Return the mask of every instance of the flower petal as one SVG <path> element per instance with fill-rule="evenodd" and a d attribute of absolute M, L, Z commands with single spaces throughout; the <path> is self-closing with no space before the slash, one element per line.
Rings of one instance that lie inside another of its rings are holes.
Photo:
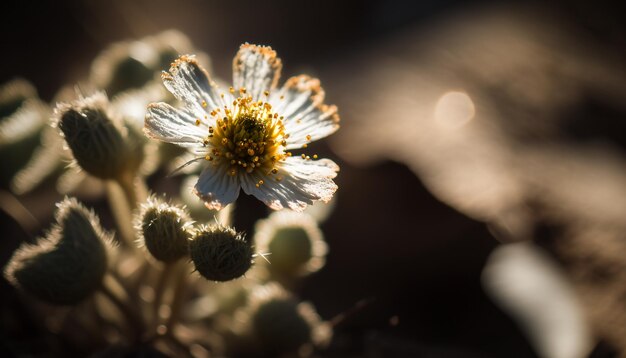
<path fill-rule="evenodd" d="M 290 134 L 286 149 L 295 149 L 311 142 L 325 137 L 335 132 L 339 127 L 339 119 L 336 106 L 330 106 L 323 104 L 325 93 L 321 87 L 319 80 L 306 75 L 300 75 L 289 79 L 281 89 L 271 95 L 270 100 L 276 112 L 285 117 L 284 122 L 286 132 Z"/>
<path fill-rule="evenodd" d="M 221 107 L 225 104 L 221 97 L 216 83 L 212 82 L 207 72 L 199 65 L 194 56 L 182 55 L 172 63 L 169 72 L 163 72 L 162 77 L 165 87 L 178 99 L 184 101 L 187 107 L 197 116 L 202 116 L 215 108 Z"/>
<path fill-rule="evenodd" d="M 153 103 L 148 106 L 147 112 L 144 123 L 144 132 L 148 137 L 175 144 L 185 147 L 193 147 L 202 142 L 207 133 L 207 129 L 202 126 L 195 126 L 196 117 L 190 114 L 189 111 L 175 108 L 166 103 L 161 102 L 159 103 Z"/>
<path fill-rule="evenodd" d="M 260 99 L 264 91 L 274 89 L 277 85 L 282 67 L 282 62 L 277 56 L 275 51 L 270 47 L 247 44 L 243 44 L 234 59 L 233 64 L 233 85 L 236 90 L 245 88 L 247 92 L 255 102 Z"/>
<path fill-rule="evenodd" d="M 228 166 L 224 165 L 214 164 L 207 167 L 203 170 L 194 188 L 195 194 L 203 200 L 207 208 L 213 210 L 220 210 L 227 205 L 235 201 L 239 195 L 240 187 L 238 176 L 231 176 L 227 174 Z"/>
<path fill-rule="evenodd" d="M 337 188 L 333 180 L 339 168 L 335 163 L 328 159 L 314 160 L 305 160 L 299 157 L 288 157 L 278 169 L 278 173 L 272 177 L 268 177 L 258 172 L 242 177 L 241 185 L 245 193 L 253 195 L 273 209 L 278 210 L 288 208 L 300 212 L 315 201 L 329 202 Z M 264 180 L 262 185 L 256 186 L 260 180 Z M 279 176 L 282 180 L 276 181 Z"/>
<path fill-rule="evenodd" d="M 316 108 L 298 120 L 292 121 L 285 123 L 285 131 L 291 135 L 287 141 L 286 150 L 300 148 L 309 143 L 325 137 L 333 133 L 339 129 L 339 119 L 336 106 L 321 105 L 320 107 Z"/>

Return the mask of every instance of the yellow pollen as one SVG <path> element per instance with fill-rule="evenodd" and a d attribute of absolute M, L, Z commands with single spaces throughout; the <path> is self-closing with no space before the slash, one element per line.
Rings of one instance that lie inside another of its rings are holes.
<path fill-rule="evenodd" d="M 207 102 L 203 100 L 201 104 L 203 108 L 206 108 L 207 106 Z"/>
<path fill-rule="evenodd" d="M 253 101 L 251 96 L 245 94 L 247 89 L 239 88 L 240 96 L 234 99 L 230 105 L 224 107 L 224 113 L 215 119 L 215 124 L 208 128 L 208 134 L 205 140 L 212 151 L 220 152 L 221 156 L 214 153 L 216 164 L 222 163 L 229 166 L 229 175 L 237 175 L 237 169 L 242 168 L 241 174 L 254 172 L 258 170 L 264 175 L 270 173 L 277 163 L 285 160 L 291 154 L 285 151 L 287 135 L 282 121 L 283 117 L 273 111 L 272 105 L 263 101 Z M 210 115 L 217 115 L 218 109 L 212 111 Z M 231 88 L 231 94 L 235 91 Z"/>

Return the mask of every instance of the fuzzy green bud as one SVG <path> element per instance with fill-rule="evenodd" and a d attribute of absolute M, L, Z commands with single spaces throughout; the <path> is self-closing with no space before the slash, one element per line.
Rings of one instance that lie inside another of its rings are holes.
<path fill-rule="evenodd" d="M 130 56 L 128 57 L 120 58 L 117 63 L 113 64 L 111 80 L 106 88 L 108 92 L 115 94 L 133 88 L 138 88 L 144 85 L 154 77 L 155 71 L 149 68 L 139 60 Z"/>
<path fill-rule="evenodd" d="M 104 275 L 107 269 L 107 246 L 112 240 L 101 228 L 97 217 L 74 199 L 66 199 L 58 204 L 56 218 L 57 222 L 45 237 L 39 240 L 36 245 L 24 244 L 14 253 L 5 271 L 5 276 L 12 284 L 37 297 L 50 303 L 62 305 L 71 305 L 80 302 L 100 287 Z"/>
<path fill-rule="evenodd" d="M 273 276 L 292 277 L 302 276 L 318 270 L 324 265 L 327 248 L 323 235 L 316 221 L 309 214 L 289 211 L 273 212 L 267 219 L 261 220 L 256 224 L 255 243 L 260 253 L 267 254 L 271 264 L 266 267 Z"/>
<path fill-rule="evenodd" d="M 256 289 L 251 296 L 249 306 L 243 309 L 239 316 L 247 324 L 249 332 L 261 347 L 266 355 L 279 356 L 297 353 L 304 355 L 311 350 L 312 346 L 323 346 L 328 343 L 332 335 L 331 327 L 321 320 L 312 305 L 306 302 L 300 302 L 280 286 L 276 284 L 267 284 Z"/>
<path fill-rule="evenodd" d="M 108 113 L 109 101 L 103 93 L 97 93 L 90 97 L 84 98 L 69 104 L 59 104 L 55 110 L 56 124 L 61 131 L 78 165 L 88 173 L 100 179 L 114 179 L 118 178 L 128 171 L 136 171 L 143 158 L 143 151 L 134 135 L 117 120 Z"/>
<path fill-rule="evenodd" d="M 191 235 L 190 231 L 192 223 L 187 212 L 181 207 L 163 202 L 154 196 L 151 196 L 146 203 L 142 205 L 141 210 L 135 219 L 135 225 L 140 234 L 140 241 L 151 255 L 159 261 L 168 262 L 173 262 L 187 255 L 188 251 L 189 242 Z"/>
<path fill-rule="evenodd" d="M 176 59 L 181 53 L 197 53 L 188 38 L 179 32 L 171 30 L 152 36 L 148 36 L 136 41 L 123 41 L 112 44 L 105 49 L 93 62 L 90 77 L 90 81 L 98 88 L 104 89 L 109 95 L 114 96 L 122 92 L 143 87 L 155 79 L 162 70 L 169 68 L 170 63 Z M 208 57 L 203 54 L 202 59 L 205 64 L 209 64 Z"/>
<path fill-rule="evenodd" d="M 249 270 L 252 265 L 254 252 L 250 242 L 244 238 L 243 234 L 237 233 L 234 229 L 218 225 L 200 228 L 190 243 L 190 256 L 198 272 L 208 280 L 221 282 L 228 281 L 241 277 Z"/>

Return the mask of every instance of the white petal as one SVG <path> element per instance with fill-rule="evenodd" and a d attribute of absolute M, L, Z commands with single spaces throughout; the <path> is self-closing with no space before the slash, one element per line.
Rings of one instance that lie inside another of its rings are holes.
<path fill-rule="evenodd" d="M 239 195 L 240 187 L 238 176 L 231 176 L 227 174 L 228 166 L 216 164 L 211 164 L 203 170 L 194 188 L 194 193 L 203 200 L 207 208 L 214 210 L 220 210 L 227 205 L 235 201 Z"/>
<path fill-rule="evenodd" d="M 209 131 L 204 127 L 195 125 L 196 118 L 187 111 L 174 108 L 168 104 L 163 102 L 150 104 L 148 107 L 144 125 L 144 131 L 148 137 L 175 144 L 185 147 L 191 147 L 200 145 Z"/>
<path fill-rule="evenodd" d="M 243 44 L 233 60 L 233 85 L 235 89 L 245 88 L 247 92 L 255 101 L 261 99 L 264 91 L 275 89 L 279 78 L 282 67 L 282 61 L 277 57 L 276 52 L 269 47 L 247 44 Z"/>
<path fill-rule="evenodd" d="M 304 144 L 312 142 L 325 137 L 333 133 L 339 129 L 339 118 L 336 106 L 329 106 L 323 105 L 314 109 L 304 116 L 294 121 L 288 121 L 285 125 L 285 130 L 290 136 L 287 140 L 286 150 L 292 149 L 302 148 Z"/>
<path fill-rule="evenodd" d="M 173 62 L 168 72 L 163 72 L 162 77 L 165 87 L 178 99 L 184 101 L 187 107 L 197 116 L 202 116 L 216 108 L 224 106 L 224 102 L 221 97 L 217 85 L 211 81 L 209 76 L 205 70 L 200 66 L 193 56 L 189 56 L 183 55 Z"/>
<path fill-rule="evenodd" d="M 306 75 L 300 75 L 289 78 L 279 90 L 270 94 L 270 103 L 274 106 L 274 110 L 286 118 L 290 118 L 299 113 L 306 113 L 318 105 L 322 104 L 325 96 L 325 93 L 321 87 L 319 80 Z"/>
<path fill-rule="evenodd" d="M 278 169 L 278 174 L 270 176 L 266 176 L 261 173 L 256 172 L 251 175 L 242 176 L 241 185 L 245 193 L 253 195 L 273 209 L 277 210 L 288 208 L 300 212 L 315 201 L 329 202 L 338 187 L 332 180 L 339 168 L 332 160 L 325 159 L 312 161 L 303 159 L 299 157 L 291 157 L 286 159 Z M 255 187 L 259 180 L 263 180 L 265 184 Z M 275 177 L 281 177 L 282 181 L 277 181 Z"/>
<path fill-rule="evenodd" d="M 318 80 L 305 75 L 300 75 L 289 79 L 278 92 L 272 93 L 270 100 L 276 112 L 285 117 L 284 122 L 285 130 L 290 136 L 287 142 L 287 149 L 293 149 L 300 148 L 304 145 L 332 134 L 339 128 L 339 119 L 336 106 L 330 106 L 323 104 L 325 94 Z"/>

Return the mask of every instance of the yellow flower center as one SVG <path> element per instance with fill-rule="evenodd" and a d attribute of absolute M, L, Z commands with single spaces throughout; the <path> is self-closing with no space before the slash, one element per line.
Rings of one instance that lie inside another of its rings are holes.
<path fill-rule="evenodd" d="M 283 117 L 272 111 L 272 107 L 269 103 L 261 101 L 254 101 L 248 96 L 240 96 L 233 101 L 232 107 L 218 108 L 209 113 L 215 118 L 215 125 L 209 127 L 209 132 L 204 141 L 204 145 L 212 147 L 205 159 L 209 161 L 215 161 L 229 166 L 228 174 L 235 177 L 239 172 L 252 173 L 259 170 L 266 175 L 275 174 L 279 171 L 275 167 L 276 163 L 290 156 L 291 152 L 285 152 L 286 139 L 290 136 L 284 132 Z M 245 95 L 245 89 L 241 89 L 240 94 Z M 256 186 L 263 185 L 262 179 Z"/>

